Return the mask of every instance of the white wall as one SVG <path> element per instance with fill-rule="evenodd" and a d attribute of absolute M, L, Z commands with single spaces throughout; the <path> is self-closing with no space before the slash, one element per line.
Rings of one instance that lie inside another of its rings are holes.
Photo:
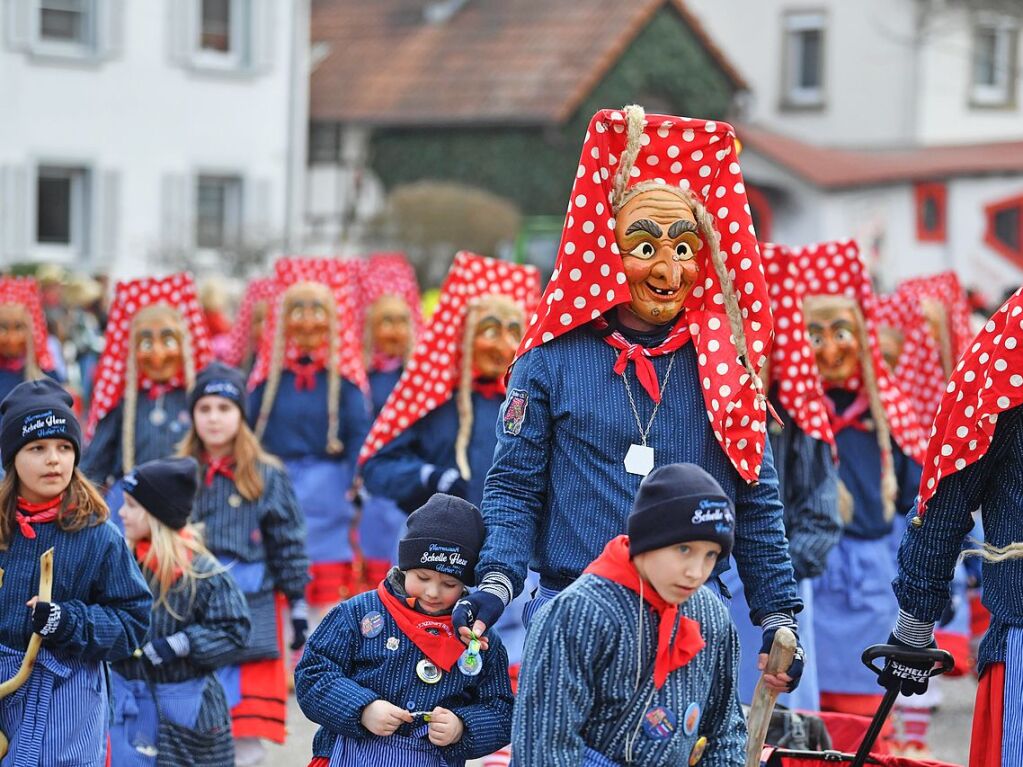
<path fill-rule="evenodd" d="M 163 249 L 186 246 L 191 240 L 195 175 L 201 171 L 242 175 L 245 181 L 245 218 L 254 237 L 280 237 L 284 231 L 286 176 L 288 171 L 289 57 L 293 34 L 292 0 L 254 0 L 264 15 L 259 28 L 259 57 L 250 73 L 201 72 L 185 66 L 173 35 L 174 18 L 187 0 L 111 0 L 122 13 L 122 40 L 108 59 L 88 64 L 39 58 L 4 43 L 0 49 L 0 164 L 9 183 L 22 173 L 21 190 L 28 193 L 24 212 L 11 212 L 12 195 L 0 196 L 0 227 L 0 247 L 6 242 L 5 261 L 44 257 L 48 254 L 33 246 L 35 163 L 42 161 L 73 161 L 88 165 L 112 192 L 97 194 L 97 213 L 109 230 L 95 246 L 91 268 L 105 270 L 117 276 L 138 275 L 161 268 L 156 258 Z M 11 229 L 19 222 L 28 227 L 27 239 Z"/>

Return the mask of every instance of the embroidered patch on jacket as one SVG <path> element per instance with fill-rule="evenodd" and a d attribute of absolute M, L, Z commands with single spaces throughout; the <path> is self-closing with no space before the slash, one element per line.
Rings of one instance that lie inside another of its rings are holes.
<path fill-rule="evenodd" d="M 528 403 L 528 393 L 522 389 L 512 389 L 508 392 L 503 417 L 503 428 L 505 434 L 516 436 L 520 434 L 525 417 Z"/>

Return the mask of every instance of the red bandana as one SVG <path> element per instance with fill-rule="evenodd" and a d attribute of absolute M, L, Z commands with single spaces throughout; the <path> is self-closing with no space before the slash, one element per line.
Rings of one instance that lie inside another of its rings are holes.
<path fill-rule="evenodd" d="M 32 539 L 36 538 L 36 533 L 32 526 L 38 524 L 46 524 L 54 521 L 58 518 L 59 509 L 64 497 L 63 493 L 57 497 L 50 500 L 38 503 L 31 503 L 19 496 L 17 500 L 17 507 L 15 518 L 21 533 L 25 538 Z"/>
<path fill-rule="evenodd" d="M 139 390 L 145 392 L 149 400 L 155 400 L 173 391 L 185 389 L 185 383 L 183 374 L 177 374 L 167 381 L 159 383 L 155 382 L 140 374 L 138 385 Z"/>
<path fill-rule="evenodd" d="M 868 431 L 867 425 L 859 418 L 869 410 L 869 398 L 866 392 L 861 389 L 854 400 L 842 413 L 838 413 L 835 404 L 829 397 L 825 397 L 825 406 L 827 410 L 833 434 L 837 435 L 847 428 L 852 428 L 864 432 Z"/>
<path fill-rule="evenodd" d="M 950 379 L 936 415 L 923 467 L 917 513 L 922 519 L 928 502 L 933 496 L 941 479 L 965 468 L 983 456 L 990 447 L 999 414 L 1023 403 L 1023 287 L 993 315 L 958 362 Z"/>
<path fill-rule="evenodd" d="M 233 455 L 229 455 L 221 458 L 212 458 L 204 455 L 203 462 L 206 468 L 204 478 L 204 482 L 207 487 L 211 486 L 217 474 L 222 475 L 233 482 L 235 479 L 233 468 L 235 464 L 235 459 Z"/>
<path fill-rule="evenodd" d="M 400 356 L 387 355 L 380 352 L 374 351 L 372 355 L 368 372 L 373 372 L 388 373 L 393 372 L 401 368 L 404 363 L 404 358 Z"/>
<path fill-rule="evenodd" d="M 285 357 L 285 368 L 295 375 L 294 389 L 300 392 L 306 390 L 311 391 L 315 389 L 316 379 L 316 374 L 326 369 L 328 355 L 327 350 L 322 348 L 311 352 L 301 351 L 294 347 L 289 345 Z M 308 362 L 299 361 L 303 357 L 308 358 Z"/>
<path fill-rule="evenodd" d="M 661 403 L 661 394 L 655 370 L 650 359 L 672 353 L 691 341 L 691 334 L 684 316 L 676 320 L 676 326 L 662 343 L 655 347 L 649 348 L 630 342 L 617 330 L 605 336 L 604 340 L 607 344 L 621 351 L 613 368 L 616 374 L 624 376 L 629 362 L 634 362 L 637 378 L 644 389 L 655 403 Z M 592 323 L 599 330 L 605 330 L 609 323 L 601 316 Z"/>
<path fill-rule="evenodd" d="M 803 286 L 796 272 L 791 251 L 783 246 L 762 242 L 761 249 L 776 331 L 775 342 L 771 350 L 769 376 L 776 387 L 778 400 L 802 431 L 811 437 L 826 442 L 834 447 L 834 437 L 826 412 L 827 402 L 806 329 L 806 325 L 802 310 Z"/>
<path fill-rule="evenodd" d="M 464 326 L 470 302 L 492 295 L 506 296 L 523 307 L 527 317 L 534 307 L 539 293 L 539 273 L 534 267 L 514 264 L 462 251 L 457 254 L 440 291 L 437 307 L 424 331 L 417 339 L 416 346 L 398 382 L 374 423 L 360 453 L 359 464 L 364 463 L 379 449 L 426 415 L 450 400 L 457 389 L 461 373 Z"/>
<path fill-rule="evenodd" d="M 493 380 L 478 379 L 474 378 L 471 389 L 488 399 L 503 399 L 507 393 L 506 383 L 504 378 Z"/>
<path fill-rule="evenodd" d="M 451 615 L 429 616 L 416 611 L 388 591 L 383 582 L 377 585 L 377 594 L 402 633 L 414 643 L 427 657 L 434 664 L 448 673 L 466 648 L 457 637 L 451 624 Z M 434 635 L 429 629 L 440 632 Z"/>
<path fill-rule="evenodd" d="M 113 410 L 122 401 L 125 385 L 125 363 L 128 358 L 131 322 L 140 309 L 153 305 L 164 304 L 175 308 L 182 316 L 187 337 L 186 342 L 190 344 L 196 373 L 206 366 L 212 357 L 208 327 L 199 303 L 192 277 L 185 272 L 163 278 L 145 278 L 124 282 L 118 282 L 107 322 L 104 350 L 96 367 L 94 392 L 86 432 L 86 440 L 91 439 L 99 421 Z"/>
<path fill-rule="evenodd" d="M 723 262 L 732 277 L 753 369 L 760 369 L 767 357 L 772 329 L 768 295 L 738 159 L 734 129 L 725 123 L 646 113 L 639 151 L 626 186 L 655 182 L 690 190 L 712 218 Z M 601 110 L 590 121 L 570 199 L 555 269 L 519 348 L 517 356 L 604 315 L 610 308 L 631 302 L 630 290 L 614 237 L 614 212 L 611 207 L 618 167 L 628 141 L 626 110 Z M 704 402 L 715 438 L 738 472 L 748 482 L 758 481 L 766 435 L 766 408 L 736 352 L 720 280 L 710 260 L 708 242 L 698 251 L 703 282 L 695 286 L 685 301 L 686 318 L 697 354 Z M 645 390 L 654 390 L 648 375 Z"/>
<path fill-rule="evenodd" d="M 688 664 L 705 646 L 699 622 L 684 616 L 680 617 L 674 645 L 671 641 L 679 606 L 667 604 L 651 585 L 647 583 L 643 590 L 643 597 L 659 616 L 659 629 L 654 674 L 655 686 L 660 690 L 671 672 Z M 601 554 L 584 570 L 617 583 L 639 594 L 641 579 L 630 557 L 628 536 L 620 535 L 608 542 Z"/>
<path fill-rule="evenodd" d="M 134 551 L 137 562 L 141 565 L 149 553 L 151 548 L 151 539 L 145 539 L 136 542 L 134 545 Z M 158 570 L 159 564 L 155 554 L 146 566 L 155 574 Z M 173 580 L 176 581 L 183 575 L 184 571 L 180 566 L 173 569 Z M 191 551 L 188 549 L 188 557 L 190 562 L 192 556 Z"/>
<path fill-rule="evenodd" d="M 25 369 L 25 359 L 22 357 L 0 357 L 0 371 L 20 373 Z"/>
<path fill-rule="evenodd" d="M 251 348 L 251 325 L 255 306 L 260 302 L 266 302 L 268 314 L 272 305 L 277 287 L 274 278 L 254 279 L 248 284 L 233 325 L 228 335 L 228 340 L 221 355 L 225 362 L 234 367 L 241 367 L 249 356 L 255 354 L 257 350 Z"/>
<path fill-rule="evenodd" d="M 54 370 L 54 361 L 49 348 L 47 328 L 38 286 L 34 278 L 28 277 L 2 277 L 0 281 L 0 304 L 14 304 L 22 307 L 27 316 L 37 364 L 42 371 L 50 372 Z M 3 369 L 12 372 L 21 372 L 24 367 L 24 359 L 20 359 L 20 367 L 4 367 Z"/>

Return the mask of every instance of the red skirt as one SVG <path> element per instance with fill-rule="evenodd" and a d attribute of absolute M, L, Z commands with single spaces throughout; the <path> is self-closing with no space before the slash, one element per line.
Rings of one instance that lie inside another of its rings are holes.
<path fill-rule="evenodd" d="M 288 691 L 285 669 L 285 652 L 283 626 L 283 617 L 287 602 L 279 592 L 276 596 L 277 634 L 280 653 L 277 658 L 243 663 L 240 667 L 240 682 L 241 702 L 231 709 L 232 733 L 235 738 L 250 737 L 261 738 L 283 744 L 286 738 L 285 722 Z"/>
<path fill-rule="evenodd" d="M 1000 767 L 1002 754 L 1005 670 L 1005 663 L 992 663 L 986 667 L 979 681 L 974 714 L 969 767 Z"/>

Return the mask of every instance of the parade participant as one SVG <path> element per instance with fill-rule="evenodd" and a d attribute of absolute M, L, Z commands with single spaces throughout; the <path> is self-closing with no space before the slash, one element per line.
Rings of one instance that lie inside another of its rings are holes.
<path fill-rule="evenodd" d="M 154 598 L 151 627 L 147 640 L 135 657 L 114 663 L 111 676 L 114 718 L 111 730 L 111 763 L 121 767 L 170 766 L 235 767 L 230 727 L 230 716 L 224 692 L 214 672 L 243 647 L 251 625 L 243 596 L 230 576 L 203 545 L 198 531 L 188 523 L 198 484 L 198 465 L 193 458 L 170 458 L 143 463 L 124 477 L 125 501 L 119 512 L 127 539 Z"/>
<path fill-rule="evenodd" d="M 401 767 L 458 767 L 498 749 L 510 740 L 512 701 L 506 652 L 496 634 L 465 648 L 452 629 L 450 613 L 455 602 L 473 582 L 473 573 L 484 534 L 482 517 L 473 505 L 455 496 L 436 494 L 410 515 L 406 533 L 399 545 L 398 564 L 374 590 L 358 595 L 333 609 L 312 635 L 296 671 L 296 697 L 305 715 L 321 726 L 314 740 L 311 767 L 361 767 L 375 763 Z"/>
<path fill-rule="evenodd" d="M 248 382 L 252 391 L 248 411 L 255 433 L 269 452 L 283 459 L 305 518 L 308 554 L 312 563 L 306 601 L 317 607 L 334 605 L 349 592 L 351 582 L 353 553 L 350 541 L 354 512 L 349 493 L 355 473 L 355 459 L 369 429 L 368 403 L 364 391 L 367 384 L 355 322 L 357 266 L 353 263 L 330 259 L 285 258 L 278 261 L 274 270 L 279 295 L 270 315 L 259 357 Z"/>
<path fill-rule="evenodd" d="M 202 525 L 206 546 L 230 573 L 245 595 L 253 626 L 244 650 L 235 654 L 233 664 L 218 671 L 231 711 L 237 764 L 258 764 L 266 754 L 260 738 L 283 744 L 286 736 L 285 721 L 288 688 L 284 661 L 282 620 L 286 606 L 290 606 L 291 650 L 301 649 L 308 627 L 308 609 L 305 599 L 309 562 L 305 552 L 305 526 L 292 486 L 281 462 L 264 451 L 245 421 L 245 383 L 240 371 L 214 361 L 199 375 L 189 397 L 193 425 L 179 452 L 199 461 L 202 478 L 192 512 L 192 521 Z"/>
<path fill-rule="evenodd" d="M 82 429 L 71 410 L 71 397 L 54 381 L 43 379 L 19 384 L 0 405 L 0 455 L 6 473 L 0 485 L 0 571 L 4 576 L 0 595 L 0 679 L 13 679 L 33 634 L 41 634 L 42 644 L 30 676 L 18 692 L 0 700 L 0 730 L 10 742 L 5 765 L 69 764 L 92 767 L 106 765 L 108 704 L 105 664 L 127 658 L 143 642 L 149 623 L 151 596 L 121 536 L 107 520 L 109 512 L 101 497 L 78 469 Z M 52 599 L 39 602 L 40 553 L 53 549 Z"/>
<path fill-rule="evenodd" d="M 946 379 L 950 376 L 956 362 L 968 348 L 974 335 L 970 323 L 970 310 L 966 295 L 954 271 L 946 271 L 939 274 L 905 280 L 898 287 L 899 292 L 916 298 L 920 303 L 931 330 L 931 335 L 938 345 Z"/>
<path fill-rule="evenodd" d="M 739 639 L 725 606 L 711 590 L 703 588 L 719 560 L 727 558 L 734 542 L 735 517 L 731 500 L 709 474 L 694 464 L 675 464 L 655 468 L 641 483 L 628 520 L 628 534 L 613 538 L 582 576 L 538 613 L 529 634 L 513 724 L 513 748 L 518 763 L 551 767 L 600 767 L 623 764 L 662 765 L 696 764 L 718 766 L 742 764 L 747 733 L 737 695 Z"/>
<path fill-rule="evenodd" d="M 360 297 L 363 313 L 362 319 L 363 357 L 368 376 L 374 419 L 378 415 L 395 387 L 412 352 L 422 323 L 419 290 L 414 270 L 402 254 L 395 253 L 375 254 L 361 264 Z M 396 553 L 396 546 L 407 516 L 394 501 L 384 495 L 362 494 L 359 531 L 359 542 L 362 556 L 361 576 L 368 589 L 385 576 Z"/>
<path fill-rule="evenodd" d="M 528 564 L 541 573 L 540 603 L 572 582 L 612 538 L 624 532 L 628 506 L 643 476 L 659 465 L 689 461 L 705 466 L 736 503 L 738 529 L 735 555 L 756 623 L 763 627 L 765 649 L 779 626 L 796 627 L 794 615 L 801 607 L 787 550 L 776 477 L 765 427 L 766 406 L 756 370 L 764 363 L 771 330 L 768 298 L 736 154 L 734 131 L 726 124 L 644 113 L 638 106 L 619 111 L 602 110 L 590 121 L 555 270 L 523 340 L 511 376 L 482 507 L 488 533 L 478 573 L 482 585 L 455 614 L 455 625 L 483 630 L 521 588 Z M 780 689 L 794 682 L 772 678 Z M 791 669 L 797 681 L 802 661 Z"/>
<path fill-rule="evenodd" d="M 970 767 L 989 767 L 1019 764 L 1023 758 L 1023 638 L 1019 583 L 1023 580 L 1023 528 L 1018 513 L 1022 501 L 1019 480 L 1023 463 L 1023 379 L 1020 375 L 1023 301 L 1019 290 L 992 317 L 957 364 L 939 408 L 928 447 L 917 502 L 899 552 L 899 570 L 893 587 L 900 607 L 890 643 L 913 647 L 934 647 L 933 631 L 949 600 L 949 587 L 963 540 L 973 526 L 972 511 L 980 507 L 986 541 L 983 547 L 983 603 L 992 612 L 991 624 L 981 644 L 978 659 L 980 677 L 971 744 Z M 907 696 L 927 690 L 926 669 L 890 660 L 879 680 L 886 687 L 898 685 Z"/>
<path fill-rule="evenodd" d="M 824 571 L 829 554 L 841 535 L 842 527 L 838 499 L 838 473 L 834 455 L 834 438 L 827 415 L 823 390 L 803 318 L 801 285 L 788 248 L 772 244 L 760 244 L 774 319 L 778 331 L 768 364 L 762 373 L 771 403 L 781 421 L 768 421 L 768 432 L 777 471 L 790 554 L 804 609 L 797 617 L 800 637 L 808 656 L 800 684 L 792 694 L 780 697 L 778 702 L 792 709 L 819 711 L 819 689 L 813 625 L 813 579 Z M 722 576 L 732 596 L 730 612 L 738 630 L 742 651 L 739 672 L 740 701 L 750 703 L 760 674 L 758 668 L 759 632 L 750 621 L 743 584 L 732 569 Z"/>
<path fill-rule="evenodd" d="M 40 379 L 44 374 L 54 378 L 54 361 L 48 347 L 46 324 L 36 283 L 32 278 L 0 277 L 0 402 L 22 381 Z"/>
<path fill-rule="evenodd" d="M 818 647 L 828 649 L 817 657 L 823 710 L 872 716 L 879 703 L 875 678 L 859 660 L 865 646 L 884 643 L 884 629 L 893 622 L 898 606 L 886 596 L 894 571 L 892 532 L 897 514 L 904 514 L 912 504 L 918 482 L 922 432 L 909 405 L 882 362 L 876 335 L 876 302 L 866 268 L 853 241 L 841 241 L 791 249 L 796 271 L 803 283 L 802 311 L 826 395 L 825 400 L 837 448 L 841 486 L 847 492 L 852 507 L 841 539 L 830 554 L 825 571 L 814 583 L 814 625 Z M 783 349 L 795 337 L 775 339 Z"/>
<path fill-rule="evenodd" d="M 252 279 L 247 286 L 221 356 L 226 363 L 249 373 L 253 367 L 266 326 L 266 318 L 276 290 L 276 281 L 272 278 Z"/>
<path fill-rule="evenodd" d="M 113 510 L 120 508 L 122 495 L 120 478 L 137 464 L 173 455 L 190 426 L 187 390 L 194 384 L 195 374 L 211 360 L 209 337 L 191 276 L 183 273 L 164 278 L 146 278 L 118 283 L 105 334 L 105 347 L 98 366 L 87 431 L 91 439 L 82 460 L 82 471 L 97 485 L 109 487 L 107 500 Z"/>

